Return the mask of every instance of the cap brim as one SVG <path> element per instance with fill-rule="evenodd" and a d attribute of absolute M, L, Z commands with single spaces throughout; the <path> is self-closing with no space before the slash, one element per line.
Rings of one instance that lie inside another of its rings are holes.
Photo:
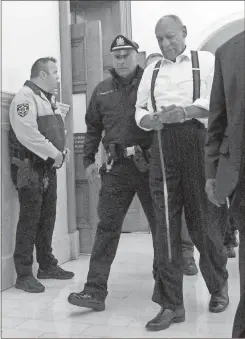
<path fill-rule="evenodd" d="M 118 50 L 131 49 L 135 50 L 137 49 L 132 46 L 128 45 L 129 46 L 117 46 L 112 48 L 111 52 Z"/>

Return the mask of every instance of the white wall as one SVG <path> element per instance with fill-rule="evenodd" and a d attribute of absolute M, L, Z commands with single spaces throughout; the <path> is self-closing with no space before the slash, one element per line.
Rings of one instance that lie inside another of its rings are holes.
<path fill-rule="evenodd" d="M 29 79 L 31 67 L 35 60 L 41 57 L 52 56 L 58 59 L 58 65 L 59 67 L 60 55 L 59 22 L 59 12 L 58 1 L 3 1 L 2 4 L 2 91 L 17 92 L 26 80 Z"/>
<path fill-rule="evenodd" d="M 2 179 L 3 185 L 2 190 L 4 198 L 2 201 L 2 238 L 4 239 L 2 251 L 2 289 L 10 287 L 14 284 L 15 276 L 15 272 L 13 262 L 13 255 L 15 240 L 15 232 L 19 209 L 19 205 L 16 191 L 14 188 L 10 175 L 10 168 L 8 148 L 9 115 L 8 117 L 9 106 L 13 96 L 4 92 L 11 92 L 16 93 L 30 76 L 31 67 L 35 60 L 41 57 L 52 56 L 58 60 L 58 68 L 60 65 L 60 48 L 59 25 L 59 8 L 58 1 L 3 1 L 2 6 L 2 79 L 3 105 L 1 127 L 2 137 L 2 152 L 1 157 L 3 165 L 2 174 Z M 58 259 L 60 264 L 71 259 L 72 239 L 72 235 L 68 234 L 67 209 L 66 170 L 65 165 L 62 169 L 58 170 L 57 207 L 56 221 L 52 245 L 55 255 Z M 61 105 L 64 117 L 68 110 L 67 105 Z M 38 268 L 34 263 L 34 271 Z"/>
<path fill-rule="evenodd" d="M 155 26 L 160 17 L 167 14 L 174 14 L 180 16 L 188 30 L 187 43 L 190 48 L 196 48 L 198 40 L 201 40 L 205 34 L 210 28 L 210 26 L 216 26 L 217 23 L 227 22 L 227 17 L 233 18 L 235 13 L 241 13 L 240 17 L 244 16 L 244 1 L 163 1 L 131 1 L 132 23 L 132 32 L 133 38 L 139 45 L 141 51 L 146 51 L 147 55 L 154 52 L 159 52 L 159 48 L 154 33 Z"/>

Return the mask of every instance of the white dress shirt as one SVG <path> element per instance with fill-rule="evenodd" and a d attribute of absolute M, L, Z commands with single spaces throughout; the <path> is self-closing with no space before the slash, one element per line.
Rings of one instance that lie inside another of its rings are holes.
<path fill-rule="evenodd" d="M 209 104 L 214 72 L 214 65 L 215 59 L 213 53 L 206 51 L 198 51 L 200 74 L 200 98 L 193 103 L 193 79 L 192 70 L 191 51 L 186 48 L 182 54 L 177 57 L 175 63 L 169 60 L 163 58 L 160 67 L 158 75 L 156 79 L 154 94 L 156 102 L 157 111 L 161 111 L 161 106 L 168 106 L 173 104 L 177 106 L 185 107 L 193 105 L 204 109 L 209 110 Z M 153 110 L 151 100 L 151 82 L 153 71 L 157 62 L 157 61 L 147 66 L 144 72 L 138 89 L 136 107 L 136 122 L 139 127 L 146 130 L 148 130 L 140 126 L 140 121 L 146 114 L 153 113 Z M 207 119 L 198 119 L 201 121 L 207 126 Z M 144 110 L 143 107 L 147 107 L 148 111 Z"/>

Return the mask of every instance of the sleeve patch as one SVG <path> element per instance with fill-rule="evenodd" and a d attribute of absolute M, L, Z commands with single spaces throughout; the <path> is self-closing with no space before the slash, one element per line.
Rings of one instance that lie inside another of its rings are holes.
<path fill-rule="evenodd" d="M 27 103 L 23 103 L 25 104 L 21 104 L 17 105 L 17 112 L 19 116 L 23 117 L 27 115 L 29 111 L 29 104 Z"/>

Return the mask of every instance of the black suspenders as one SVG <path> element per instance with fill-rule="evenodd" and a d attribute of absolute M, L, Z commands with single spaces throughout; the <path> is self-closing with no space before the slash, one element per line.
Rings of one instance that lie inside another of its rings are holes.
<path fill-rule="evenodd" d="M 200 72 L 198 55 L 197 51 L 191 51 L 192 66 L 193 82 L 193 103 L 196 99 L 200 98 Z M 152 106 L 155 113 L 157 109 L 156 106 L 156 102 L 154 94 L 154 91 L 156 79 L 160 68 L 161 62 L 163 60 L 159 60 L 156 64 L 152 75 L 151 86 L 151 98 Z"/>
<path fill-rule="evenodd" d="M 192 65 L 193 83 L 193 102 L 199 98 L 200 98 L 200 72 L 198 55 L 197 51 L 191 51 Z"/>

